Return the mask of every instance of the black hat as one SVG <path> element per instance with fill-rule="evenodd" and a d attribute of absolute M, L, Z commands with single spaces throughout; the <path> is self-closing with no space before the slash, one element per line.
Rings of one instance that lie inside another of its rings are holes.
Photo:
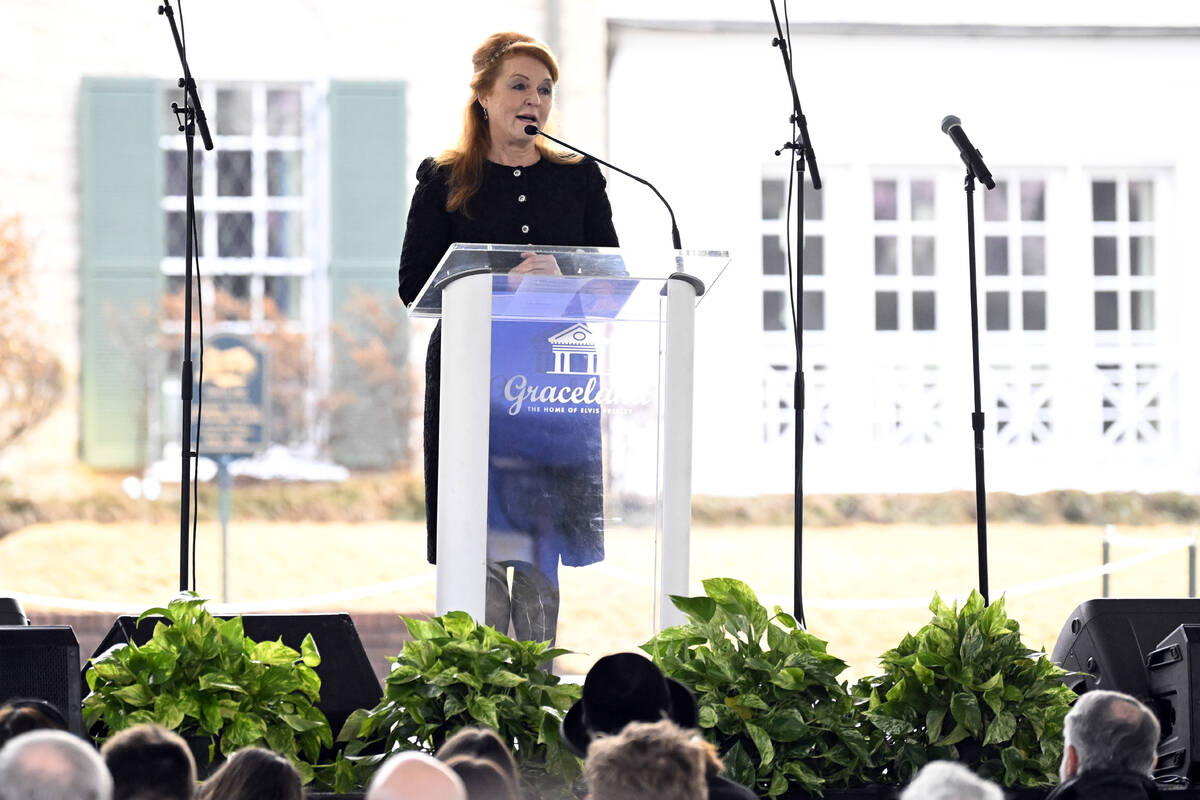
<path fill-rule="evenodd" d="M 585 676 L 581 698 L 568 710 L 561 725 L 561 734 L 567 749 L 583 759 L 594 734 L 617 734 L 628 724 L 635 721 L 654 722 L 666 718 L 685 728 L 697 728 L 699 719 L 698 705 L 691 691 L 677 681 L 666 677 L 652 661 L 635 653 L 619 653 L 600 658 Z"/>

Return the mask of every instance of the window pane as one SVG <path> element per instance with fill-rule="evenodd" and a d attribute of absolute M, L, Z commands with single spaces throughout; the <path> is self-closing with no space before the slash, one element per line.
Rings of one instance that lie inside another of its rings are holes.
<path fill-rule="evenodd" d="M 166 256 L 185 258 L 186 240 L 186 216 L 185 212 L 166 212 Z M 196 255 L 203 255 L 202 250 L 204 223 L 204 214 L 197 214 L 196 220 L 198 237 L 194 245 Z"/>
<path fill-rule="evenodd" d="M 897 182 L 893 180 L 874 180 L 874 220 L 897 220 Z"/>
<path fill-rule="evenodd" d="M 1117 293 L 1112 291 L 1095 291 L 1095 330 L 1099 331 L 1118 330 Z"/>
<path fill-rule="evenodd" d="M 783 179 L 764 178 L 762 182 L 762 220 L 774 220 L 780 218 L 784 215 L 786 183 Z"/>
<path fill-rule="evenodd" d="M 935 216 L 934 182 L 930 180 L 913 180 L 911 184 L 911 199 L 912 219 L 920 221 L 933 220 Z"/>
<path fill-rule="evenodd" d="M 1027 275 L 1046 275 L 1045 256 L 1045 236 L 1022 236 L 1022 274 Z"/>
<path fill-rule="evenodd" d="M 782 331 L 788 329 L 787 319 L 788 315 L 786 296 L 782 291 L 764 291 L 763 296 L 763 331 Z"/>
<path fill-rule="evenodd" d="M 186 196 L 186 151 L 168 150 L 164 152 L 164 194 L 168 196 Z M 204 157 L 197 152 L 193 164 L 193 178 L 195 195 L 199 198 L 203 193 L 203 169 Z"/>
<path fill-rule="evenodd" d="M 824 192 L 814 190 L 810 182 L 805 181 L 805 195 L 804 199 L 805 207 L 805 213 L 804 215 L 806 220 L 823 220 L 823 202 Z"/>
<path fill-rule="evenodd" d="M 1093 181 L 1092 188 L 1093 221 L 1113 221 L 1117 220 L 1116 207 L 1116 183 L 1111 181 Z"/>
<path fill-rule="evenodd" d="M 912 296 L 913 330 L 936 330 L 935 293 L 931 291 L 914 291 Z"/>
<path fill-rule="evenodd" d="M 1155 326 L 1154 311 L 1154 291 L 1131 291 L 1131 329 L 1136 330 L 1154 330 Z"/>
<path fill-rule="evenodd" d="M 912 275 L 929 276 L 935 274 L 935 256 L 934 247 L 935 239 L 931 236 L 913 236 L 912 241 Z"/>
<path fill-rule="evenodd" d="M 211 301 L 217 318 L 221 320 L 245 320 L 250 318 L 250 276 L 244 275 L 218 275 L 213 278 L 214 295 Z"/>
<path fill-rule="evenodd" d="M 298 151 L 269 151 L 267 155 L 267 174 L 268 196 L 297 196 L 303 194 L 302 181 L 302 153 Z"/>
<path fill-rule="evenodd" d="M 893 291 L 876 291 L 875 296 L 875 330 L 880 331 L 893 331 L 898 330 L 898 293 Z"/>
<path fill-rule="evenodd" d="M 1008 208 L 1007 191 L 1008 185 L 1006 181 L 996 181 L 995 188 L 984 192 L 984 219 L 990 221 L 1003 221 L 1008 219 Z"/>
<path fill-rule="evenodd" d="M 1022 295 L 1023 319 L 1023 329 L 1027 331 L 1046 331 L 1046 291 L 1024 291 Z"/>
<path fill-rule="evenodd" d="M 1021 220 L 1026 221 L 1045 221 L 1045 182 L 1040 180 L 1022 180 L 1020 184 L 1021 190 Z"/>
<path fill-rule="evenodd" d="M 299 319 L 300 293 L 303 279 L 298 276 L 274 276 L 268 275 L 263 277 L 264 285 L 264 315 L 270 318 L 277 315 L 289 319 Z"/>
<path fill-rule="evenodd" d="M 247 151 L 226 151 L 217 153 L 218 182 L 217 180 L 218 196 L 250 196 L 252 185 L 251 162 L 251 153 Z"/>
<path fill-rule="evenodd" d="M 253 253 L 253 214 L 247 212 L 217 213 L 218 257 L 251 257 Z"/>
<path fill-rule="evenodd" d="M 897 238 L 893 236 L 875 236 L 875 275 L 898 275 L 897 258 Z"/>
<path fill-rule="evenodd" d="M 250 135 L 252 118 L 251 111 L 251 99 L 249 91 L 244 89 L 223 89 L 217 91 L 217 107 L 216 111 L 217 127 L 217 133 L 223 135 Z"/>
<path fill-rule="evenodd" d="M 985 275 L 1009 275 L 1008 258 L 1008 241 L 1006 236 L 986 236 L 985 241 Z"/>
<path fill-rule="evenodd" d="M 986 292 L 986 329 L 990 331 L 1008 331 L 1010 326 L 1009 317 L 1009 296 L 1007 292 Z"/>
<path fill-rule="evenodd" d="M 283 212 L 273 211 L 268 213 L 268 257 L 298 258 L 304 256 L 304 244 L 303 217 L 302 212 Z"/>
<path fill-rule="evenodd" d="M 1154 238 L 1147 236 L 1132 236 L 1130 240 L 1130 269 L 1132 275 L 1154 275 Z"/>
<path fill-rule="evenodd" d="M 301 92 L 297 89 L 282 89 L 267 91 L 267 134 L 274 136 L 298 136 L 301 132 L 301 115 L 302 111 L 301 100 Z"/>
<path fill-rule="evenodd" d="M 823 250 L 824 238 L 818 235 L 805 237 L 805 242 L 803 274 L 808 275 L 821 275 L 825 273 L 823 267 L 824 261 Z"/>
<path fill-rule="evenodd" d="M 763 235 L 762 240 L 762 250 L 763 274 L 770 275 L 781 275 L 786 273 L 786 266 L 785 255 L 783 251 L 781 238 L 776 235 Z"/>
<path fill-rule="evenodd" d="M 824 291 L 804 291 L 802 304 L 803 320 L 803 330 L 810 331 L 824 330 L 825 325 L 824 318 Z"/>
<path fill-rule="evenodd" d="M 1129 181 L 1129 207 L 1130 221 L 1150 221 L 1154 220 L 1153 195 L 1153 183 L 1149 181 Z"/>
<path fill-rule="evenodd" d="M 1098 236 L 1093 239 L 1094 275 L 1117 275 L 1117 239 L 1113 237 L 1104 237 Z"/>

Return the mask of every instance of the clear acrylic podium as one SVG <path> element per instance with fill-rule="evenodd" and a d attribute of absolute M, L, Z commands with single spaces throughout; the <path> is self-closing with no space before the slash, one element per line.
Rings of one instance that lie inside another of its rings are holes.
<path fill-rule="evenodd" d="M 584 664 L 607 652 L 635 648 L 657 630 L 683 621 L 668 595 L 689 593 L 689 555 L 694 321 L 697 305 L 730 261 L 727 253 L 686 251 L 632 253 L 617 249 L 453 244 L 409 309 L 412 316 L 441 318 L 442 355 L 437 518 L 437 613 L 461 609 L 484 621 L 489 566 L 534 563 L 557 591 L 557 645 L 590 654 Z M 554 255 L 562 276 L 511 276 L 506 273 L 528 252 Z"/>

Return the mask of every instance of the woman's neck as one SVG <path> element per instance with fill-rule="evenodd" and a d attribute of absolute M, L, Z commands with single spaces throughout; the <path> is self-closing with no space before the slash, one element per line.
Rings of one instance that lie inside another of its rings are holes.
<path fill-rule="evenodd" d="M 531 140 L 527 143 L 502 145 L 492 142 L 487 156 L 490 161 L 504 166 L 521 167 L 531 165 L 540 159 L 540 154 Z"/>

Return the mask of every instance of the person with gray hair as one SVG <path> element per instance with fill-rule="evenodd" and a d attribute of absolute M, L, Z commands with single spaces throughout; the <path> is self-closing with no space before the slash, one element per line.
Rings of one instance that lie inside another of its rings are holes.
<path fill-rule="evenodd" d="M 0 752 L 0 800 L 111 800 L 113 788 L 112 779 L 100 755 L 85 741 L 65 731 L 41 730 L 23 734 L 9 741 Z"/>
<path fill-rule="evenodd" d="M 1115 691 L 1095 690 L 1083 693 L 1075 702 L 1064 723 L 1064 749 L 1060 770 L 1061 783 L 1046 800 L 1072 800 L 1077 797 L 1095 800 L 1139 800 L 1158 796 L 1152 777 L 1160 734 L 1160 724 L 1149 708 L 1132 696 Z"/>
<path fill-rule="evenodd" d="M 900 800 L 1003 800 L 1004 796 L 1002 790 L 997 786 L 977 776 L 962 764 L 946 761 L 933 761 L 924 765 L 900 795 Z"/>

